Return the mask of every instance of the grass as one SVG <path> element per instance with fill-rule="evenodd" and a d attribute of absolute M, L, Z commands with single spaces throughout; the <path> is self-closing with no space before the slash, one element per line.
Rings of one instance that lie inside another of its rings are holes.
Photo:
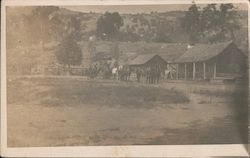
<path fill-rule="evenodd" d="M 12 147 L 37 146 L 60 146 L 64 145 L 68 146 L 75 145 L 129 145 L 150 144 L 154 145 L 169 144 L 187 144 L 230 143 L 237 144 L 242 142 L 246 138 L 244 133 L 247 129 L 247 108 L 242 96 L 238 98 L 235 94 L 230 93 L 235 90 L 228 86 L 217 86 L 211 85 L 207 86 L 173 83 L 154 85 L 99 80 L 88 80 L 72 78 L 29 78 L 21 79 L 9 80 L 7 86 L 8 100 L 8 145 Z M 211 104 L 209 101 L 210 94 L 214 96 L 213 92 L 220 94 L 225 93 L 218 97 L 213 97 Z M 232 89 L 229 94 L 228 89 Z M 235 93 L 243 94 L 236 91 Z"/>
<path fill-rule="evenodd" d="M 198 94 L 210 96 L 225 97 L 239 96 L 244 95 L 244 98 L 246 93 L 247 95 L 247 90 L 248 90 L 246 86 L 242 86 L 234 85 L 236 86 L 226 89 L 215 89 L 217 88 L 211 89 L 201 89 L 203 88 L 194 89 L 193 92 L 194 94 Z"/>
<path fill-rule="evenodd" d="M 219 144 L 222 142 L 226 144 L 234 144 L 235 142 L 239 142 L 242 144 L 246 144 L 247 142 L 247 128 L 243 128 L 247 123 L 244 125 L 240 127 L 237 127 L 238 123 L 237 125 L 233 124 L 232 124 L 231 120 L 233 120 L 233 118 L 229 118 L 232 116 L 227 116 L 226 118 L 220 119 L 216 119 L 209 124 L 205 124 L 199 121 L 195 121 L 191 123 L 190 123 L 189 127 L 182 130 L 168 128 L 162 129 L 164 134 L 160 136 L 157 138 L 152 139 L 151 144 L 155 144 L 157 143 L 163 145 L 164 145 L 166 141 L 170 141 L 175 143 L 170 145 L 177 145 L 181 144 L 184 145 L 188 145 L 182 142 L 189 142 L 189 144 L 203 144 L 199 142 L 206 142 L 205 144 Z M 239 136 L 235 136 L 235 133 L 240 133 Z M 228 119 L 228 121 L 225 120 Z M 189 139 L 192 138 L 191 140 Z"/>
<path fill-rule="evenodd" d="M 106 83 L 93 81 L 80 81 L 60 79 L 46 79 L 48 80 L 40 79 L 26 79 L 25 82 L 21 80 L 13 81 L 8 83 L 8 103 L 34 103 L 34 101 L 38 104 L 49 105 L 47 106 L 70 105 L 78 105 L 83 104 L 90 105 L 88 104 L 103 105 L 116 106 L 116 105 L 132 107 L 133 106 L 144 107 L 148 107 L 157 105 L 176 104 L 186 103 L 189 102 L 189 98 L 183 93 L 174 89 L 168 89 L 157 87 L 141 85 L 130 83 L 114 83 L 110 82 Z"/>

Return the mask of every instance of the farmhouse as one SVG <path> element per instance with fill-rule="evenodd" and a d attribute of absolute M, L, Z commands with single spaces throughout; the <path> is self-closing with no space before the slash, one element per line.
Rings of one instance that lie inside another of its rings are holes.
<path fill-rule="evenodd" d="M 246 67 L 247 55 L 242 52 L 232 41 L 227 42 L 214 44 L 198 44 L 189 47 L 187 51 L 177 59 L 173 62 L 177 64 L 177 79 L 184 79 L 188 80 L 189 79 L 193 80 L 202 79 L 206 80 L 207 79 L 225 79 L 231 78 L 231 79 L 242 76 L 245 72 L 247 68 Z"/>
<path fill-rule="evenodd" d="M 130 72 L 132 72 L 131 76 L 131 80 L 132 79 L 136 76 L 138 82 L 153 83 L 158 83 L 161 75 L 164 71 L 166 69 L 167 63 L 163 58 L 156 54 L 142 54 L 140 55 L 139 55 L 134 59 L 130 61 L 130 62 L 126 64 L 129 65 Z"/>
<path fill-rule="evenodd" d="M 142 68 L 149 67 L 153 68 L 156 67 L 160 68 L 160 71 L 163 72 L 167 69 L 172 72 L 176 72 L 176 68 L 178 64 L 174 63 L 175 60 L 186 52 L 188 44 L 174 43 L 148 43 L 141 47 L 141 54 L 136 57 L 135 59 L 130 62 L 129 63 L 130 67 L 140 67 Z M 174 74 L 170 75 L 172 76 L 172 77 L 177 75 Z"/>
<path fill-rule="evenodd" d="M 238 48 L 234 42 L 230 41 L 226 42 L 212 44 L 197 44 L 193 45 L 181 44 L 151 44 L 151 47 L 147 46 L 146 49 L 142 47 L 144 54 L 139 55 L 128 63 L 132 67 L 152 67 L 156 66 L 161 68 L 162 72 L 164 68 L 173 73 L 175 79 L 196 80 L 225 79 L 233 79 L 241 77 L 246 73 L 247 67 L 247 55 Z"/>

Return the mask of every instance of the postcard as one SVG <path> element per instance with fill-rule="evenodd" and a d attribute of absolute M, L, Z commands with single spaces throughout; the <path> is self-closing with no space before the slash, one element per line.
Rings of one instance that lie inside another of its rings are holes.
<path fill-rule="evenodd" d="M 217 156 L 248 156 L 247 150 L 248 138 L 248 97 L 249 93 L 248 62 L 249 50 L 248 1 L 168 1 L 164 0 L 156 1 L 89 1 L 79 0 L 71 1 L 63 0 L 41 1 L 27 0 L 22 2 L 15 0 L 6 0 L 2 2 L 1 49 L 1 155 L 9 157 L 65 157 L 194 157 Z"/>

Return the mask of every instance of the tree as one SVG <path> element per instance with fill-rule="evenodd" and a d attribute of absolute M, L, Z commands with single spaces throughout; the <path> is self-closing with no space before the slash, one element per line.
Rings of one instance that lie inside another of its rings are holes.
<path fill-rule="evenodd" d="M 208 4 L 207 6 L 203 8 L 201 15 L 201 25 L 203 29 L 203 30 L 216 29 L 217 25 L 218 25 L 219 15 L 219 10 L 217 10 L 216 4 Z"/>
<path fill-rule="evenodd" d="M 65 68 L 67 67 L 68 72 L 71 73 L 70 68 L 73 65 L 80 65 L 82 61 L 82 54 L 81 50 L 78 45 L 76 41 L 74 36 L 72 34 L 68 36 L 60 43 L 59 48 L 56 52 L 56 54 L 55 52 L 56 58 L 59 64 L 62 64 L 64 67 Z"/>
<path fill-rule="evenodd" d="M 221 4 L 218 8 L 216 4 L 209 4 L 200 11 L 198 7 L 194 4 L 190 7 L 185 16 L 181 21 L 182 22 L 182 26 L 187 33 L 189 34 L 190 40 L 192 42 L 206 41 L 213 42 L 219 42 L 228 40 L 232 40 L 236 39 L 234 34 L 235 30 L 239 29 L 239 25 L 237 20 L 238 16 L 237 12 L 234 9 L 234 8 L 233 4 L 229 3 L 227 4 Z"/>
<path fill-rule="evenodd" d="M 172 42 L 170 35 L 171 32 L 173 32 L 173 27 L 174 27 L 172 23 L 165 20 L 163 20 L 157 23 L 159 24 L 156 27 L 156 34 L 154 40 L 156 42 L 164 42 L 169 43 L 167 42 Z"/>
<path fill-rule="evenodd" d="M 191 5 L 187 12 L 186 11 L 185 17 L 181 19 L 182 26 L 184 29 L 189 35 L 189 40 L 192 42 L 196 42 L 198 41 L 202 31 L 202 29 L 200 21 L 200 13 L 199 8 L 196 4 L 192 4 L 194 5 Z"/>
<path fill-rule="evenodd" d="M 50 37 L 51 39 L 51 34 L 53 31 L 51 28 L 50 15 L 60 9 L 58 8 L 60 7 L 48 6 L 38 6 L 40 7 L 36 7 L 33 11 L 32 9 L 32 15 L 29 19 L 30 21 L 31 27 L 35 28 L 34 30 L 36 31 L 32 32 L 32 35 L 38 38 L 40 41 L 42 48 L 43 49 L 44 49 L 44 45 L 45 41 L 47 41 Z"/>
<path fill-rule="evenodd" d="M 220 9 L 219 20 L 221 28 L 221 32 L 226 34 L 229 33 L 230 35 L 230 37 L 233 41 L 235 38 L 234 31 L 238 29 L 239 29 L 239 24 L 238 20 L 237 20 L 239 16 L 235 10 L 233 4 L 229 3 L 230 4 L 222 4 L 220 5 Z"/>
<path fill-rule="evenodd" d="M 220 9 L 217 9 L 216 4 L 210 4 L 203 8 L 202 14 L 202 18 L 201 18 L 204 30 L 204 36 L 211 42 L 216 42 L 228 40 L 228 39 L 233 40 L 235 39 L 234 32 L 235 30 L 239 29 L 239 27 L 237 19 L 238 16 L 235 10 L 233 4 L 221 4 L 219 8 Z"/>
<path fill-rule="evenodd" d="M 81 38 L 81 24 L 79 18 L 75 17 L 71 17 L 69 29 L 69 34 L 72 34 L 76 40 L 80 40 Z"/>
<path fill-rule="evenodd" d="M 105 14 L 100 17 L 97 21 L 96 32 L 97 37 L 98 37 L 104 40 L 108 40 L 117 39 L 118 37 L 119 30 L 122 25 L 123 27 L 123 20 L 121 16 L 116 12 L 112 13 L 106 12 Z"/>
<path fill-rule="evenodd" d="M 190 40 L 192 42 L 198 42 L 202 41 L 217 42 L 228 40 L 234 40 L 235 38 L 234 31 L 240 28 L 237 20 L 238 16 L 237 12 L 234 9 L 234 8 L 233 4 L 228 3 L 230 4 L 221 4 L 218 8 L 216 4 L 209 4 L 201 10 L 194 4 L 190 7 L 186 14 L 184 18 L 181 19 L 182 26 L 185 31 L 189 34 Z"/>
<path fill-rule="evenodd" d="M 202 30 L 202 36 L 203 40 L 208 41 L 212 39 L 211 37 L 215 37 L 218 31 L 219 25 L 219 11 L 216 6 L 216 4 L 208 4 L 206 7 L 205 6 L 201 12 L 201 17 L 200 22 Z"/>

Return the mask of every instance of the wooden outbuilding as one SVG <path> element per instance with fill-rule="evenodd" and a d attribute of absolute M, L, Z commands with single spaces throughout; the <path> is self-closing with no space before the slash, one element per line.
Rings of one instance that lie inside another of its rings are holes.
<path fill-rule="evenodd" d="M 129 62 L 129 67 L 131 74 L 131 78 L 133 78 L 136 76 L 138 82 L 142 82 L 151 84 L 155 83 L 159 83 L 161 76 L 161 75 L 164 71 L 167 65 L 167 62 L 160 56 L 156 54 L 142 54 L 140 55 L 139 55 L 134 59 Z"/>
<path fill-rule="evenodd" d="M 142 55 L 138 55 L 137 57 L 130 61 L 128 65 L 133 68 L 138 67 L 142 68 L 153 67 L 165 68 L 167 63 L 162 57 L 156 54 L 140 54 Z"/>

